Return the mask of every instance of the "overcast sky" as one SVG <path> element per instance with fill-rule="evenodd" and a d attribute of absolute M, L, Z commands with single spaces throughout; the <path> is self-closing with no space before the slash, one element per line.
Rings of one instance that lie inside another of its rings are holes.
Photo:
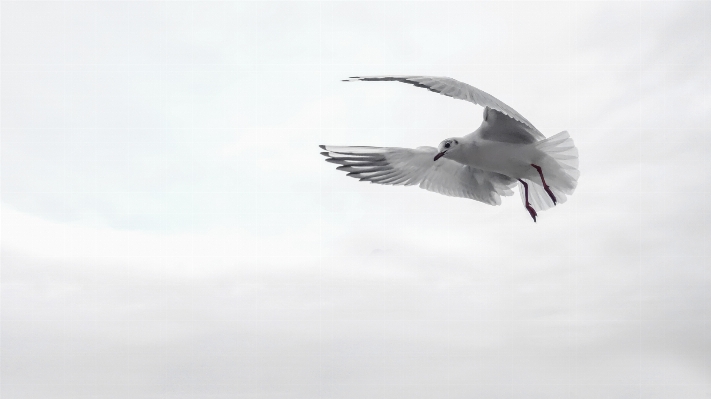
<path fill-rule="evenodd" d="M 711 2 L 466 3 L 390 2 L 347 3 L 69 2 L 2 2 L 1 7 L 1 282 L 2 399 L 21 398 L 705 398 L 711 397 L 711 26 Z M 370 74 L 426 74 L 453 77 L 486 91 L 512 106 L 547 136 L 568 129 L 579 149 L 581 175 L 577 190 L 566 203 L 542 213 L 534 224 L 517 195 L 497 207 L 408 187 L 378 186 L 348 178 L 319 156 L 319 144 L 418 147 L 472 132 L 481 122 L 482 108 L 399 83 L 340 82 L 344 77 Z"/>

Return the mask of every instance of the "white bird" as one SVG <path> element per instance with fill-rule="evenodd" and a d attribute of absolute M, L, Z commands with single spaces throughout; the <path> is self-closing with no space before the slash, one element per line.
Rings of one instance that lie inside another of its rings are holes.
<path fill-rule="evenodd" d="M 500 205 L 502 196 L 513 195 L 512 187 L 518 182 L 523 204 L 535 222 L 538 213 L 564 201 L 574 192 L 579 175 L 578 166 L 578 151 L 566 130 L 547 138 L 515 110 L 486 92 L 451 78 L 423 76 L 372 76 L 367 77 L 352 77 L 343 81 L 396 81 L 410 84 L 457 99 L 465 100 L 484 107 L 483 121 L 480 127 L 468 135 L 444 139 L 437 148 L 425 146 L 414 149 L 391 147 L 339 146 L 321 145 L 326 161 L 342 165 L 336 168 L 347 172 L 349 176 L 374 183 L 393 185 L 417 185 L 427 190 L 450 196 L 468 198 L 494 205 Z"/>

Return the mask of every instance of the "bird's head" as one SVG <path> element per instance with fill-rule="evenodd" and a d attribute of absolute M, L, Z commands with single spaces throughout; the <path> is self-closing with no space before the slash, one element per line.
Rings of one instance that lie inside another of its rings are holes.
<path fill-rule="evenodd" d="M 441 142 L 438 147 L 438 153 L 434 156 L 434 161 L 436 161 L 447 154 L 446 157 L 449 158 L 458 152 L 460 148 L 460 144 L 459 139 L 455 138 L 449 138 Z"/>

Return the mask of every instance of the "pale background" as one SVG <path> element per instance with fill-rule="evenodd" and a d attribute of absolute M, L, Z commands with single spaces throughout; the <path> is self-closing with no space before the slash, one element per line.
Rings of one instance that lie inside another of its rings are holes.
<path fill-rule="evenodd" d="M 347 3 L 75 2 L 1 2 L 2 258 L 1 392 L 3 399 L 20 398 L 711 398 L 711 111 L 711 2 L 464 3 L 392 2 Z M 439 195 L 413 187 L 386 187 L 357 182 L 323 161 L 318 145 L 436 146 L 443 138 L 471 133 L 481 122 L 482 108 L 399 83 L 341 83 L 340 78 L 371 74 L 428 74 L 454 77 L 487 91 L 515 108 L 548 136 L 567 129 L 579 147 L 581 176 L 577 190 L 567 203 L 543 213 L 534 225 L 516 194 L 498 207 Z"/>

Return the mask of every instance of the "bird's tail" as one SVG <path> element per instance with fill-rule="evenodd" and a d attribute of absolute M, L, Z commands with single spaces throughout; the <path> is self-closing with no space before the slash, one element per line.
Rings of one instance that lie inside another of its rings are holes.
<path fill-rule="evenodd" d="M 578 151 L 567 131 L 563 131 L 555 135 L 535 143 L 535 147 L 547 155 L 541 165 L 546 182 L 555 196 L 558 203 L 564 203 L 567 199 L 567 195 L 571 195 L 575 190 L 580 173 L 578 169 Z M 542 211 L 554 206 L 553 201 L 543 187 L 539 179 L 535 181 L 527 181 L 529 188 L 529 201 L 536 210 Z M 524 190 L 520 182 L 519 189 L 522 200 L 525 204 Z"/>

